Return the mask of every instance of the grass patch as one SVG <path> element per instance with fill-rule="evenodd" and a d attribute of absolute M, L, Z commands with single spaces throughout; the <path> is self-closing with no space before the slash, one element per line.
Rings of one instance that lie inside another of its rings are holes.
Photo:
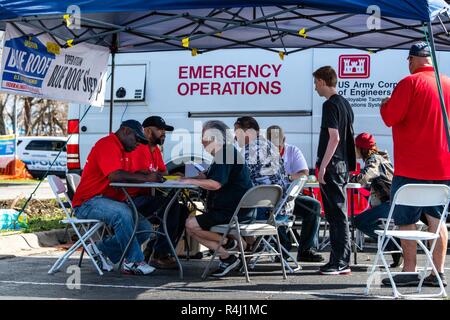
<path fill-rule="evenodd" d="M 66 226 L 60 223 L 61 220 L 66 218 L 65 214 L 58 204 L 55 199 L 44 200 L 32 199 L 28 204 L 24 211 L 24 212 L 28 217 L 28 228 L 19 230 L 24 233 L 30 233 L 64 228 Z M 15 203 L 11 200 L 0 201 L 0 207 L 5 209 L 12 208 L 18 211 L 20 211 L 25 203 L 26 199 L 20 199 Z M 12 231 L 2 231 L 0 234 L 10 233 Z"/>

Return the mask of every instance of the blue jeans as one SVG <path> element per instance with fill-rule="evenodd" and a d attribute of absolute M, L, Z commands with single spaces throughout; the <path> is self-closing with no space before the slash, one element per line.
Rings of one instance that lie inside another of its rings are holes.
<path fill-rule="evenodd" d="M 385 202 L 375 207 L 373 207 L 365 211 L 358 215 L 354 217 L 355 227 L 376 241 L 378 240 L 378 236 L 375 232 L 375 230 L 381 230 L 379 219 L 382 218 L 387 219 L 389 214 L 390 208 L 390 202 Z M 397 248 L 393 242 L 390 240 L 386 247 L 386 251 L 391 251 Z"/>
<path fill-rule="evenodd" d="M 75 214 L 77 218 L 84 219 L 97 219 L 112 227 L 114 231 L 114 235 L 98 242 L 97 247 L 114 263 L 118 263 L 132 235 L 134 227 L 133 212 L 131 208 L 126 203 L 117 201 L 107 198 L 101 196 L 97 196 L 87 201 L 80 206 L 75 208 Z M 144 261 L 144 256 L 140 245 L 147 240 L 150 236 L 152 228 L 151 224 L 143 216 L 139 215 L 137 231 L 138 232 L 132 241 L 125 256 L 127 262 L 140 262 Z"/>

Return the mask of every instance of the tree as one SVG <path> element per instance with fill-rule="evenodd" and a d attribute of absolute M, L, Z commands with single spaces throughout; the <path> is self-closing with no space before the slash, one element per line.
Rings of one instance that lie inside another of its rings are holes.
<path fill-rule="evenodd" d="M 6 108 L 9 98 L 9 96 L 11 95 L 2 93 L 1 95 L 0 93 L 0 135 L 4 135 L 7 133 L 6 130 L 6 125 L 5 118 L 4 116 L 6 112 Z"/>

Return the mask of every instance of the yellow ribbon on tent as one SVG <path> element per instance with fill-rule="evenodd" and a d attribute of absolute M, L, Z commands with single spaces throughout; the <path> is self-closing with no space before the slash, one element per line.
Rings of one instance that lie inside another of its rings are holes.
<path fill-rule="evenodd" d="M 69 14 L 65 14 L 63 17 L 67 27 L 68 27 L 72 24 L 70 18 L 71 16 Z"/>
<path fill-rule="evenodd" d="M 182 40 L 182 46 L 186 48 L 190 47 L 189 46 L 189 42 L 190 42 L 188 37 L 184 38 Z"/>
<path fill-rule="evenodd" d="M 191 50 L 191 54 L 193 57 L 197 56 L 198 52 L 198 49 L 194 48 Z"/>
<path fill-rule="evenodd" d="M 72 47 L 73 45 L 73 41 L 75 40 L 72 39 L 70 39 L 66 41 L 67 45 L 69 46 L 67 47 Z"/>
<path fill-rule="evenodd" d="M 298 33 L 300 37 L 301 36 L 306 39 L 307 37 L 306 30 L 305 28 L 303 28 L 300 30 L 299 31 Z"/>
<path fill-rule="evenodd" d="M 284 60 L 285 54 L 284 52 L 280 51 L 278 53 L 281 60 Z"/>

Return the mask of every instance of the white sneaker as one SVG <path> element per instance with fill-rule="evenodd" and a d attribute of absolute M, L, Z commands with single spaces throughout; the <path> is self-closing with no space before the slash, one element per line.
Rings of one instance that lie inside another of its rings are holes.
<path fill-rule="evenodd" d="M 109 272 L 113 270 L 114 266 L 104 254 L 95 246 L 91 243 L 87 245 L 87 249 L 91 254 L 94 258 L 97 264 L 100 268 L 102 271 L 106 271 Z"/>
<path fill-rule="evenodd" d="M 148 275 L 154 272 L 155 268 L 143 261 L 138 263 L 124 261 L 121 271 L 122 273 L 134 275 Z"/>

